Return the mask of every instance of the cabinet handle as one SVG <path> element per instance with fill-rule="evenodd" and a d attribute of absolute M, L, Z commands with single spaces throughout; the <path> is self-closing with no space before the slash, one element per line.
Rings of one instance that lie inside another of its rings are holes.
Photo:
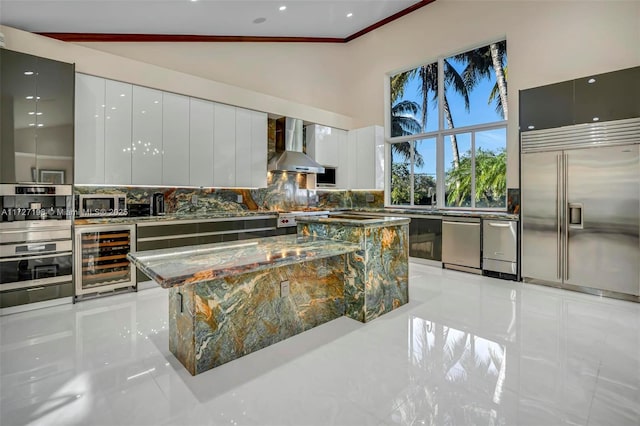
<path fill-rule="evenodd" d="M 494 227 L 501 227 L 506 228 L 511 226 L 510 224 L 506 223 L 495 223 L 491 222 L 490 221 L 489 226 Z"/>

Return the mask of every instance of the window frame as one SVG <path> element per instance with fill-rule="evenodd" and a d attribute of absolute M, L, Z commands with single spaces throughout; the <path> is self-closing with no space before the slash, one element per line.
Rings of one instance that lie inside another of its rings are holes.
<path fill-rule="evenodd" d="M 475 157 L 476 152 L 475 141 L 475 133 L 483 131 L 500 129 L 505 128 L 505 152 L 507 152 L 508 128 L 508 119 L 492 122 L 447 129 L 444 124 L 444 60 L 449 57 L 494 43 L 507 40 L 505 36 L 451 54 L 439 56 L 436 60 L 428 60 L 412 66 L 386 73 L 384 77 L 385 129 L 385 164 L 384 203 L 386 208 L 403 208 L 421 210 L 430 210 L 434 208 L 441 210 L 460 210 L 507 211 L 506 193 L 504 207 L 476 207 L 475 195 L 471 196 L 471 207 L 462 207 L 446 206 L 446 201 L 441 194 L 445 194 L 445 179 L 444 148 L 445 138 L 453 134 L 466 133 L 471 133 L 471 170 L 472 174 L 471 187 L 471 194 L 475 194 L 476 176 Z M 391 137 L 391 83 L 391 78 L 400 73 L 410 71 L 426 64 L 437 63 L 438 71 L 438 130 L 413 134 L 414 135 Z M 434 138 L 436 142 L 436 206 L 414 205 L 414 157 L 412 149 L 410 159 L 410 204 L 391 204 L 391 144 Z M 506 157 L 508 167 L 508 153 Z"/>

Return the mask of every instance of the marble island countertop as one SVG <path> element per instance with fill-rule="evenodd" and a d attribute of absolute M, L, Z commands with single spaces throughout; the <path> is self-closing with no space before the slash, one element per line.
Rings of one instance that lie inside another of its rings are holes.
<path fill-rule="evenodd" d="M 409 224 L 410 218 L 386 216 L 367 216 L 363 214 L 356 214 L 344 212 L 332 213 L 327 217 L 308 216 L 295 219 L 300 223 L 321 223 L 345 225 L 359 227 L 383 227 Z"/>
<path fill-rule="evenodd" d="M 164 288 L 196 283 L 248 272 L 258 271 L 278 266 L 284 266 L 305 261 L 310 261 L 354 252 L 360 249 L 360 245 L 356 243 L 305 236 L 288 235 L 283 236 L 233 242 L 146 251 L 137 253 L 131 253 L 127 256 L 135 265 Z"/>

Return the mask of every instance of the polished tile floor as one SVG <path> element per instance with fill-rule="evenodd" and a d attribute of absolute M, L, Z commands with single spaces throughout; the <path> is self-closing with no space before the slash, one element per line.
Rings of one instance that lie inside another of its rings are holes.
<path fill-rule="evenodd" d="M 4 426 L 28 424 L 51 425 L 405 425 L 409 424 L 514 425 L 640 425 L 640 305 L 548 288 L 492 279 L 411 263 L 410 304 L 365 325 L 344 317 L 192 378 L 168 351 L 167 293 L 159 288 L 0 318 L 0 424 Z"/>

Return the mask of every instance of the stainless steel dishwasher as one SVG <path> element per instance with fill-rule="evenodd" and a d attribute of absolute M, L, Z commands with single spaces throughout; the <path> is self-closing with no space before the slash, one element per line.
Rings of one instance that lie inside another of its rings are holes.
<path fill-rule="evenodd" d="M 510 275 L 512 279 L 517 279 L 517 236 L 518 222 L 510 220 L 483 220 L 483 259 L 482 268 L 484 272 L 493 272 L 499 275 L 506 274 Z"/>
<path fill-rule="evenodd" d="M 479 218 L 458 217 L 444 217 L 442 224 L 442 258 L 443 266 L 446 268 L 481 274 L 480 266 L 481 254 L 481 240 L 480 236 L 481 230 Z"/>

